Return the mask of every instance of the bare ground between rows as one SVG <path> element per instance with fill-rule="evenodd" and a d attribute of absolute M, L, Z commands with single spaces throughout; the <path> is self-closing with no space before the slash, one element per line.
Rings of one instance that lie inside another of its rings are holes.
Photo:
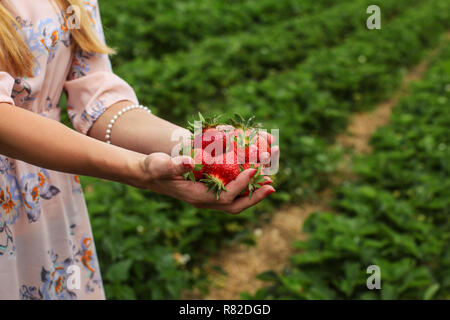
<path fill-rule="evenodd" d="M 314 200 L 307 201 L 299 206 L 292 206 L 284 208 L 276 212 L 268 223 L 263 223 L 257 232 L 258 236 L 255 247 L 241 244 L 223 248 L 218 254 L 210 259 L 209 265 L 217 266 L 226 272 L 226 275 L 213 270 L 209 270 L 212 281 L 209 293 L 206 297 L 197 292 L 186 292 L 182 295 L 184 299 L 225 299 L 230 300 L 239 299 L 240 292 L 247 292 L 254 293 L 265 284 L 255 278 L 259 273 L 270 270 L 281 272 L 294 251 L 291 245 L 295 240 L 303 240 L 307 237 L 302 231 L 303 222 L 312 213 L 318 211 L 330 211 L 329 203 L 333 196 L 332 188 L 344 180 L 352 179 L 351 168 L 351 155 L 367 153 L 371 151 L 369 143 L 370 138 L 377 129 L 389 122 L 392 110 L 402 97 L 407 95 L 411 82 L 421 79 L 428 66 L 430 61 L 439 51 L 440 46 L 433 50 L 417 65 L 410 70 L 405 76 L 400 87 L 390 99 L 379 104 L 370 112 L 357 113 L 351 117 L 346 133 L 339 136 L 336 141 L 337 146 L 347 150 L 337 172 L 332 178 L 332 185 L 314 196 Z M 446 40 L 450 39 L 450 34 L 446 34 Z"/>

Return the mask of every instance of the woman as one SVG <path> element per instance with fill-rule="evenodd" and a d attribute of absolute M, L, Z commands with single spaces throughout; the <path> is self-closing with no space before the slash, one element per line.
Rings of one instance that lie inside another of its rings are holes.
<path fill-rule="evenodd" d="M 108 56 L 112 51 L 104 42 L 97 1 L 65 0 L 8 0 L 0 3 L 0 276 L 0 299 L 105 299 L 104 292 L 86 206 L 77 174 L 103 178 L 168 195 L 201 208 L 210 208 L 236 214 L 253 205 L 275 190 L 267 185 L 259 189 L 251 199 L 237 196 L 247 185 L 255 169 L 246 170 L 227 186 L 227 191 L 217 200 L 202 184 L 185 181 L 180 176 L 193 168 L 190 157 L 169 157 L 176 142 L 171 139 L 172 133 L 180 128 L 151 114 L 141 107 L 132 88 L 112 72 Z M 68 113 L 76 131 L 70 129 L 58 122 L 60 115 L 58 103 L 62 90 L 68 94 Z"/>

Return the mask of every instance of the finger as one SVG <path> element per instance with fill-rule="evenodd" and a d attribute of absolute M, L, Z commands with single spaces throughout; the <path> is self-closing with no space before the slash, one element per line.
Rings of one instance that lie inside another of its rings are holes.
<path fill-rule="evenodd" d="M 280 156 L 280 150 L 279 146 L 273 146 L 275 147 L 271 147 L 271 155 L 273 155 L 273 159 L 278 159 Z"/>
<path fill-rule="evenodd" d="M 266 185 L 265 185 L 253 193 L 252 198 L 246 197 L 241 197 L 235 200 L 233 204 L 227 208 L 225 210 L 233 214 L 238 214 L 248 208 L 258 203 L 264 199 L 266 197 L 274 192 L 275 192 L 275 190 L 272 186 Z"/>
<path fill-rule="evenodd" d="M 190 199 L 192 202 L 199 203 L 206 205 L 217 205 L 221 206 L 222 204 L 217 200 L 216 196 L 212 193 L 207 191 L 207 187 L 201 183 L 196 183 L 198 184 L 188 186 L 189 189 Z M 271 184 L 273 182 L 271 178 L 265 175 L 265 181 L 258 183 L 262 186 Z M 222 192 L 220 199 L 224 197 L 228 197 L 229 192 Z M 229 197 L 230 201 L 235 198 Z M 189 181 L 183 180 L 184 183 Z M 185 185 L 183 188 L 187 188 Z M 247 185 L 246 187 L 243 189 L 246 189 Z M 228 184 L 227 187 L 228 189 Z"/>
<path fill-rule="evenodd" d="M 171 162 L 172 164 L 170 167 L 171 174 L 175 176 L 184 174 L 185 173 L 194 169 L 194 159 L 188 156 L 179 156 L 177 157 L 171 158 Z"/>
<path fill-rule="evenodd" d="M 275 146 L 271 148 L 271 154 L 269 164 L 264 164 L 262 170 L 262 174 L 267 175 L 273 175 L 277 173 L 279 168 L 280 150 L 279 146 Z"/>
<path fill-rule="evenodd" d="M 260 157 L 260 160 L 261 164 L 265 165 L 266 166 L 270 165 L 271 158 L 271 154 L 268 152 L 263 152 Z"/>
<path fill-rule="evenodd" d="M 233 199 L 239 195 L 243 190 L 247 188 L 251 178 L 254 176 L 257 171 L 257 169 L 251 168 L 253 169 L 248 169 L 241 172 L 236 179 L 232 181 L 226 185 L 227 191 L 226 195 Z"/>
<path fill-rule="evenodd" d="M 177 190 L 177 198 L 188 202 L 193 204 L 200 205 L 203 207 L 215 207 L 218 203 L 216 197 L 212 192 L 208 192 L 208 189 L 204 183 L 194 183 L 191 181 L 182 179 L 176 182 L 174 189 L 173 187 L 169 190 L 169 194 L 174 195 L 174 190 Z"/>
<path fill-rule="evenodd" d="M 264 177 L 265 179 L 265 181 L 261 183 L 259 183 L 261 186 L 271 184 L 273 183 L 273 181 L 270 177 L 266 176 Z"/>
<path fill-rule="evenodd" d="M 192 144 L 192 140 L 189 138 L 184 138 L 183 140 L 174 147 L 172 153 L 171 152 L 172 157 L 176 157 L 180 155 L 189 156 L 191 155 L 192 149 L 193 148 Z"/>
<path fill-rule="evenodd" d="M 193 169 L 193 159 L 189 157 L 185 156 L 180 156 L 172 158 L 168 155 L 164 153 L 155 153 L 148 156 L 146 160 L 148 169 L 153 179 L 161 179 L 181 175 Z"/>
<path fill-rule="evenodd" d="M 271 147 L 270 152 L 263 152 L 260 157 L 260 161 L 265 167 L 269 166 L 273 163 L 277 163 L 279 159 L 280 155 L 280 150 L 279 146 L 273 146 L 275 147 Z"/>

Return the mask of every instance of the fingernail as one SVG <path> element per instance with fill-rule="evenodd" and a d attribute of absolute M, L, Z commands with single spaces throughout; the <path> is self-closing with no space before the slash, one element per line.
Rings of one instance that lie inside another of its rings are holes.
<path fill-rule="evenodd" d="M 266 193 L 267 196 L 277 191 L 273 188 Z"/>
<path fill-rule="evenodd" d="M 257 170 L 258 169 L 253 169 L 253 170 L 250 174 L 250 178 L 251 178 L 256 174 Z"/>

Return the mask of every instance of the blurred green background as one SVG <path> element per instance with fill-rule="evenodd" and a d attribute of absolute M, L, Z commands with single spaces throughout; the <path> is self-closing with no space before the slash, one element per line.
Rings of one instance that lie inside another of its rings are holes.
<path fill-rule="evenodd" d="M 141 103 L 150 107 L 155 114 L 181 125 L 199 111 L 232 114 L 237 111 L 244 116 L 254 115 L 267 129 L 280 128 L 281 168 L 275 179 L 276 192 L 269 200 L 237 216 L 197 209 L 173 199 L 123 185 L 82 176 L 107 296 L 111 299 L 178 299 L 183 291 L 196 289 L 206 294 L 211 280 L 203 270 L 208 258 L 226 244 L 255 242 L 250 228 L 270 219 L 276 209 L 286 204 L 298 205 L 328 185 L 343 151 L 333 146 L 336 135 L 344 131 L 352 113 L 370 109 L 397 90 L 405 71 L 420 61 L 430 49 L 436 47 L 450 26 L 450 2 L 444 0 L 160 0 L 99 0 L 107 43 L 119 52 L 111 58 L 115 72 L 133 86 Z M 244 294 L 243 298 L 280 299 L 450 298 L 449 163 L 449 97 L 450 51 L 447 47 L 432 63 L 433 67 L 422 82 L 399 107 L 390 125 L 378 131 L 373 139 L 374 153 L 354 162 L 358 180 L 339 185 L 333 207 L 338 213 L 316 213 L 309 218 L 305 227 L 310 236 L 308 241 L 296 243 L 298 250 L 282 274 L 268 273 L 261 275 L 269 285 L 254 295 Z M 365 268 L 371 264 L 379 264 L 383 271 L 383 290 L 369 292 L 365 286 Z M 381 30 L 368 30 L 366 8 L 373 3 L 381 7 L 382 26 Z"/>

